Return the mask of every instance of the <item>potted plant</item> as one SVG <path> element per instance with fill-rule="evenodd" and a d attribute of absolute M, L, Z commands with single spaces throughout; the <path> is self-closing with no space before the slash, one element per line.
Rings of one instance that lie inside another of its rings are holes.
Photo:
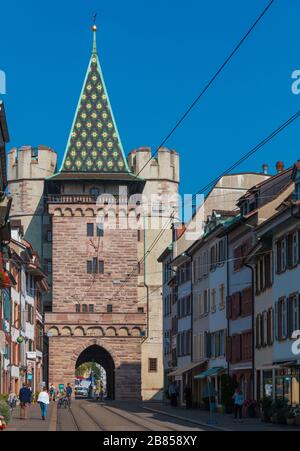
<path fill-rule="evenodd" d="M 278 400 L 273 404 L 272 409 L 272 411 L 271 422 L 275 424 L 286 424 L 286 416 L 289 410 L 288 411 L 288 406 L 286 401 L 284 400 Z"/>
<path fill-rule="evenodd" d="M 272 411 L 272 406 L 273 402 L 271 397 L 264 397 L 260 402 L 261 413 L 261 417 L 262 421 L 267 422 L 269 422 L 271 418 L 273 412 Z"/>
<path fill-rule="evenodd" d="M 247 413 L 247 416 L 250 418 L 254 418 L 256 415 L 256 410 L 257 404 L 255 400 L 246 400 L 244 405 L 246 409 Z"/>
<path fill-rule="evenodd" d="M 300 407 L 299 405 L 295 407 L 294 406 L 293 413 L 294 411 L 295 424 L 296 426 L 300 426 Z"/>
<path fill-rule="evenodd" d="M 294 425 L 295 425 L 295 415 L 293 411 L 294 410 L 290 410 L 286 415 L 286 421 L 287 425 L 291 426 Z"/>
<path fill-rule="evenodd" d="M 5 429 L 10 420 L 10 410 L 8 405 L 7 402 L 3 401 L 0 401 L 0 428 L 1 430 Z"/>

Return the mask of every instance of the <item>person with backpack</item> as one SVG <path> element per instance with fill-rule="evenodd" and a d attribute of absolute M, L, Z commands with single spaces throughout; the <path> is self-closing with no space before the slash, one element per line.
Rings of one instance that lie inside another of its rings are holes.
<path fill-rule="evenodd" d="M 52 383 L 50 387 L 50 400 L 54 402 L 55 402 L 56 398 L 56 390 L 54 384 Z"/>
<path fill-rule="evenodd" d="M 26 383 L 24 383 L 22 388 L 21 388 L 19 393 L 20 407 L 20 419 L 22 420 L 26 420 L 27 418 L 27 408 L 32 402 L 32 392 Z"/>
<path fill-rule="evenodd" d="M 72 395 L 73 391 L 70 383 L 68 383 L 66 389 L 66 396 L 68 401 L 68 405 L 70 409 L 71 407 L 71 403 Z"/>

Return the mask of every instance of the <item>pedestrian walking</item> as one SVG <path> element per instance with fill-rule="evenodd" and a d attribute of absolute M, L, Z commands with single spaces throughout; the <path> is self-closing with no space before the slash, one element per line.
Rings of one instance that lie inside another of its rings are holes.
<path fill-rule="evenodd" d="M 176 382 L 173 382 L 169 387 L 169 394 L 171 401 L 171 406 L 176 407 L 177 407 L 177 403 L 178 393 Z"/>
<path fill-rule="evenodd" d="M 100 402 L 103 402 L 104 396 L 104 389 L 102 385 L 100 387 L 99 398 L 100 396 Z"/>
<path fill-rule="evenodd" d="M 29 406 L 32 402 L 32 392 L 29 388 L 26 383 L 24 383 L 22 388 L 21 388 L 19 393 L 20 407 L 20 419 L 22 420 L 26 420 L 27 418 L 27 412 L 28 404 Z"/>
<path fill-rule="evenodd" d="M 243 414 L 242 410 L 245 402 L 245 399 L 242 390 L 239 388 L 237 388 L 232 398 L 234 402 L 234 417 L 235 421 L 239 419 L 239 420 L 241 423 L 243 418 Z"/>
<path fill-rule="evenodd" d="M 192 408 L 192 388 L 191 390 L 190 386 L 186 386 L 184 392 L 185 400 L 186 404 L 186 408 L 187 410 Z"/>
<path fill-rule="evenodd" d="M 40 406 L 41 410 L 42 418 L 45 422 L 46 419 L 48 407 L 49 403 L 50 405 L 50 400 L 48 392 L 46 387 L 44 387 L 43 391 L 39 393 L 38 400 L 39 401 L 37 401 Z"/>
<path fill-rule="evenodd" d="M 50 400 L 54 402 L 55 402 L 56 398 L 56 389 L 53 383 L 52 383 L 50 387 Z"/>
<path fill-rule="evenodd" d="M 70 383 L 68 383 L 66 389 L 66 395 L 68 403 L 69 408 L 71 408 L 71 403 L 72 395 L 73 391 Z"/>

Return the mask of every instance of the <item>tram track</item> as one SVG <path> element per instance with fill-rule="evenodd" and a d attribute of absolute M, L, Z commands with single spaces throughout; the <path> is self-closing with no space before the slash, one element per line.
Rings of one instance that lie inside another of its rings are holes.
<path fill-rule="evenodd" d="M 125 431 L 166 432 L 178 432 L 184 430 L 191 430 L 186 422 L 182 429 L 180 424 L 171 425 L 169 420 L 150 418 L 130 410 L 124 410 L 119 407 L 103 404 L 98 404 L 90 402 L 78 400 L 72 403 L 71 409 L 68 409 L 69 417 L 69 426 L 72 430 L 77 432 L 90 431 L 102 432 Z M 196 427 L 194 423 L 193 427 Z"/>
<path fill-rule="evenodd" d="M 74 404 L 73 402 L 73 407 L 70 408 L 69 411 L 72 417 L 75 427 L 76 425 L 76 430 L 80 432 L 82 431 L 86 431 L 86 426 L 82 426 L 79 421 L 76 417 L 74 410 L 74 405 L 84 412 L 84 415 L 88 417 L 89 421 L 91 421 L 96 427 L 99 431 L 100 432 L 105 432 L 106 430 L 103 426 L 99 424 L 99 422 L 95 420 L 94 416 L 90 414 L 87 409 L 83 408 L 83 403 Z"/>

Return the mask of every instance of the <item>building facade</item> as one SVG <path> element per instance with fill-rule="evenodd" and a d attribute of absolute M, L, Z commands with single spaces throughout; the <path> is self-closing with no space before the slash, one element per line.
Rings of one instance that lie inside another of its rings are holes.
<path fill-rule="evenodd" d="M 33 393 L 38 392 L 45 382 L 43 376 L 43 365 L 44 321 L 43 314 L 44 316 L 42 297 L 44 293 L 48 291 L 48 286 L 46 281 L 46 277 L 41 268 L 39 257 L 30 244 L 23 237 L 23 229 L 20 221 L 11 221 L 11 240 L 9 246 L 9 251 L 10 255 L 8 263 L 9 270 L 14 280 L 14 283 L 10 290 L 11 313 L 9 323 L 10 329 L 11 343 L 9 368 L 10 372 L 10 387 L 13 392 L 18 393 L 23 383 L 27 383 L 32 389 Z"/>

